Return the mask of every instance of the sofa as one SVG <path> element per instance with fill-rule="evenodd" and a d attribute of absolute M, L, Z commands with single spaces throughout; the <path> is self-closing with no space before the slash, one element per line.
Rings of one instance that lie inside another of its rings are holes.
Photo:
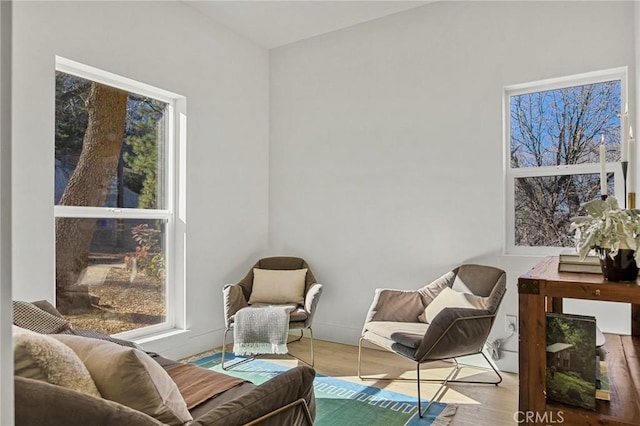
<path fill-rule="evenodd" d="M 158 354 L 145 352 L 134 343 L 117 339 L 92 331 L 76 330 L 46 301 L 14 303 L 14 330 L 15 424 L 19 426 L 36 426 L 59 425 L 71 426 L 134 425 L 154 425 L 229 426 L 250 424 L 273 425 L 310 425 L 315 417 L 315 400 L 313 386 L 315 371 L 309 366 L 299 366 L 285 372 L 260 385 L 192 365 L 168 359 Z"/>

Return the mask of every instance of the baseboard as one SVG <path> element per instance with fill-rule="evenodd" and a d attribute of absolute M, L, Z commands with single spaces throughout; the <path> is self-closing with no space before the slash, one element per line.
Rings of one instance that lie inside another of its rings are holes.
<path fill-rule="evenodd" d="M 187 331 L 178 335 L 165 337 L 153 340 L 145 341 L 142 345 L 145 350 L 159 353 L 168 358 L 173 359 L 182 359 L 221 346 L 224 332 L 223 328 L 219 329 L 200 332 Z M 355 346 L 357 345 L 361 332 L 361 328 L 348 327 L 332 324 L 314 323 L 313 328 L 314 338 L 327 341 Z M 227 344 L 233 340 L 229 335 Z"/>
<path fill-rule="evenodd" d="M 357 328 L 340 325 L 323 323 L 314 322 L 313 329 L 314 337 L 322 340 L 355 346 L 357 345 L 362 332 L 362 326 Z"/>
<path fill-rule="evenodd" d="M 222 346 L 222 341 L 224 329 L 217 329 L 198 333 L 192 332 L 186 332 L 181 334 L 147 342 L 142 345 L 146 351 L 156 352 L 167 358 L 176 360 L 181 359 Z"/>
<path fill-rule="evenodd" d="M 517 373 L 518 371 L 518 353 L 510 351 L 500 351 L 500 358 L 496 360 L 491 359 L 490 354 L 485 350 L 488 359 L 493 363 L 497 370 L 504 372 Z M 466 364 L 479 367 L 487 367 L 486 360 L 479 354 L 468 356 L 463 358 L 459 358 L 459 362 Z"/>
<path fill-rule="evenodd" d="M 501 357 L 496 363 L 501 371 L 511 372 L 517 374 L 519 371 L 519 357 L 517 351 L 501 351 Z"/>
<path fill-rule="evenodd" d="M 198 333 L 188 332 L 148 342 L 143 345 L 145 350 L 159 353 L 170 359 L 181 359 L 222 346 L 224 329 L 217 329 Z M 333 324 L 317 323 L 313 327 L 314 338 L 321 340 L 353 346 L 357 346 L 361 333 L 361 328 L 348 327 Z M 518 351 L 511 351 L 501 350 L 499 360 L 493 361 L 498 370 L 506 372 L 518 373 Z M 486 363 L 481 355 L 473 355 L 460 360 L 466 364 L 481 367 L 486 367 Z M 374 345 L 370 345 L 365 343 L 365 347 L 380 349 Z"/>

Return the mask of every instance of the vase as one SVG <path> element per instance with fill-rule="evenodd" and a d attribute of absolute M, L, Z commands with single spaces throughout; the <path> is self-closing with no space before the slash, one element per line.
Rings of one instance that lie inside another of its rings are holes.
<path fill-rule="evenodd" d="M 619 249 L 617 254 L 612 258 L 610 255 L 610 249 L 597 247 L 596 249 L 600 262 L 604 279 L 608 281 L 636 281 L 638 274 L 638 267 L 634 258 L 635 251 L 630 249 Z"/>

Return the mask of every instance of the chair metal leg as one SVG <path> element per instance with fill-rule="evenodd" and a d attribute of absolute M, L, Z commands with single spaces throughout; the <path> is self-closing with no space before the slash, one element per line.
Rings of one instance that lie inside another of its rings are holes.
<path fill-rule="evenodd" d="M 439 387 L 436 391 L 433 396 L 430 400 L 425 408 L 424 413 L 421 409 L 420 386 L 421 381 L 425 382 L 430 380 L 420 380 L 420 365 L 418 362 L 416 369 L 417 375 L 418 401 L 418 412 L 420 419 L 426 414 L 433 403 L 444 395 L 444 390 L 447 384 L 452 382 L 451 378 L 455 376 L 459 372 L 461 368 L 457 363 L 447 376 L 441 383 Z"/>
<path fill-rule="evenodd" d="M 277 409 L 262 416 L 256 419 L 244 424 L 243 426 L 254 426 L 262 423 L 276 416 L 285 411 L 290 410 L 298 405 L 302 407 L 302 411 L 304 418 L 306 422 L 309 426 L 313 426 L 313 420 L 307 404 L 305 400 L 302 398 L 295 401 Z"/>
<path fill-rule="evenodd" d="M 362 336 L 359 340 L 358 347 L 358 355 L 357 372 L 358 378 L 361 380 L 365 380 L 361 375 L 361 357 L 362 347 L 362 343 L 364 339 Z"/>
<path fill-rule="evenodd" d="M 221 368 L 226 371 L 238 365 L 239 365 L 250 361 L 258 357 L 250 357 L 232 364 L 231 366 L 225 366 L 226 340 L 227 334 L 231 329 L 229 328 L 224 331 L 223 339 L 221 359 Z M 313 331 L 311 327 L 308 328 L 310 335 L 311 359 L 310 363 L 302 359 L 291 354 L 289 355 L 303 362 L 313 368 L 315 361 L 314 342 Z M 295 343 L 299 341 L 303 338 L 304 333 L 304 329 L 300 329 L 301 333 L 300 337 L 287 343 Z"/>
<path fill-rule="evenodd" d="M 311 327 L 308 327 L 310 334 L 311 359 L 310 363 L 302 359 L 291 354 L 288 354 L 295 358 L 303 362 L 313 368 L 314 366 L 314 362 L 315 358 L 314 353 L 314 343 L 313 332 Z M 303 338 L 304 329 L 300 329 L 301 332 L 301 336 L 297 339 L 293 340 L 287 343 L 294 343 L 299 341 Z"/>
<path fill-rule="evenodd" d="M 492 384 L 497 385 L 501 383 L 503 379 L 499 372 L 497 371 L 484 353 L 485 352 L 479 352 L 484 358 L 487 363 L 491 368 L 492 371 L 494 372 L 498 379 L 497 381 L 487 381 L 465 380 L 450 380 L 449 383 L 457 383 L 480 384 Z M 457 366 L 458 364 L 457 359 L 453 358 Z"/>
<path fill-rule="evenodd" d="M 423 415 L 421 408 L 421 396 L 420 389 L 421 391 L 420 382 L 420 366 L 418 363 L 416 369 L 417 377 L 417 381 L 416 379 L 417 387 L 417 396 L 418 412 L 420 419 L 421 417 L 422 419 Z M 428 410 L 428 406 L 425 411 Z"/>
<path fill-rule="evenodd" d="M 490 384 L 497 385 L 501 383 L 503 379 L 500 374 L 486 358 L 485 354 L 482 354 L 498 379 L 497 381 L 488 381 L 466 380 L 449 380 L 448 383 L 484 384 Z M 360 351 L 361 349 L 359 344 L 358 367 L 358 375 L 359 379 L 364 380 L 377 380 L 400 381 L 413 381 L 414 379 L 405 378 L 399 377 L 386 377 L 382 378 L 374 377 L 365 377 L 361 375 L 360 368 L 360 356 L 361 358 Z M 424 378 L 419 381 L 426 382 L 441 382 L 443 379 L 430 379 Z M 459 371 L 464 367 L 459 366 L 455 358 L 452 358 L 456 365 Z"/>
<path fill-rule="evenodd" d="M 226 343 L 226 339 L 229 328 L 226 328 L 224 333 L 223 336 L 222 352 L 221 357 L 221 367 L 223 370 L 227 370 L 226 369 L 224 365 L 225 357 Z"/>
<path fill-rule="evenodd" d="M 299 342 L 303 337 L 304 333 L 304 329 L 299 329 L 301 333 L 299 337 L 298 338 L 287 342 L 287 344 Z"/>
<path fill-rule="evenodd" d="M 314 343 L 313 332 L 311 327 L 309 327 L 310 337 L 310 341 L 311 359 L 311 363 L 310 365 L 313 369 L 314 365 L 315 358 L 314 349 Z"/>
<path fill-rule="evenodd" d="M 362 346 L 363 341 L 366 340 L 364 337 L 360 337 L 358 345 L 358 357 L 357 370 L 358 378 L 363 381 L 368 380 L 385 381 L 383 380 L 392 381 L 414 381 L 415 379 L 406 378 L 398 377 L 366 377 L 362 375 L 361 370 Z M 412 362 L 415 362 L 415 360 L 398 353 L 392 352 L 397 355 L 407 359 Z M 428 379 L 423 379 L 420 381 L 431 381 Z M 386 347 L 385 350 L 389 351 Z"/>
<path fill-rule="evenodd" d="M 416 363 L 416 374 L 418 409 L 419 417 L 423 417 L 433 403 L 442 396 L 444 390 L 449 383 L 489 384 L 497 385 L 502 382 L 503 378 L 491 363 L 483 352 L 480 352 L 498 378 L 498 381 L 485 381 L 455 380 L 453 379 L 463 367 L 458 362 L 456 358 L 451 358 L 455 364 L 444 380 L 440 379 L 420 379 L 420 363 Z M 362 349 L 362 344 L 365 339 L 361 337 L 358 344 L 358 352 L 357 373 L 359 380 L 394 381 L 415 381 L 413 379 L 398 377 L 363 377 L 361 371 Z M 439 387 L 423 411 L 421 408 L 421 389 L 420 382 L 440 382 Z M 401 354 L 395 353 L 401 356 Z"/>
<path fill-rule="evenodd" d="M 231 329 L 232 328 L 227 328 L 224 333 L 223 338 L 222 350 L 221 359 L 221 368 L 226 371 L 232 368 L 255 359 L 254 357 L 247 358 L 241 361 L 234 363 L 230 366 L 225 366 L 225 362 L 226 342 L 227 334 Z"/>

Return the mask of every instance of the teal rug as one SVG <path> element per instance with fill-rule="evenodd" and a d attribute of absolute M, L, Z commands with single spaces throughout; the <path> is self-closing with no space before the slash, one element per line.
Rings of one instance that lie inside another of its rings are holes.
<path fill-rule="evenodd" d="M 423 418 L 419 418 L 417 411 L 417 402 L 415 397 L 317 374 L 314 383 L 314 388 L 317 404 L 315 425 L 321 426 L 364 425 L 372 426 L 379 425 L 383 426 L 426 425 L 440 426 L 449 424 L 456 408 L 436 401 Z M 214 354 L 190 362 L 202 367 L 251 381 L 255 384 L 260 384 L 289 368 L 287 367 L 258 359 L 254 359 L 225 371 L 220 368 L 221 354 Z M 246 359 L 229 353 L 226 357 L 230 363 Z M 429 401 L 423 400 L 423 409 Z"/>

